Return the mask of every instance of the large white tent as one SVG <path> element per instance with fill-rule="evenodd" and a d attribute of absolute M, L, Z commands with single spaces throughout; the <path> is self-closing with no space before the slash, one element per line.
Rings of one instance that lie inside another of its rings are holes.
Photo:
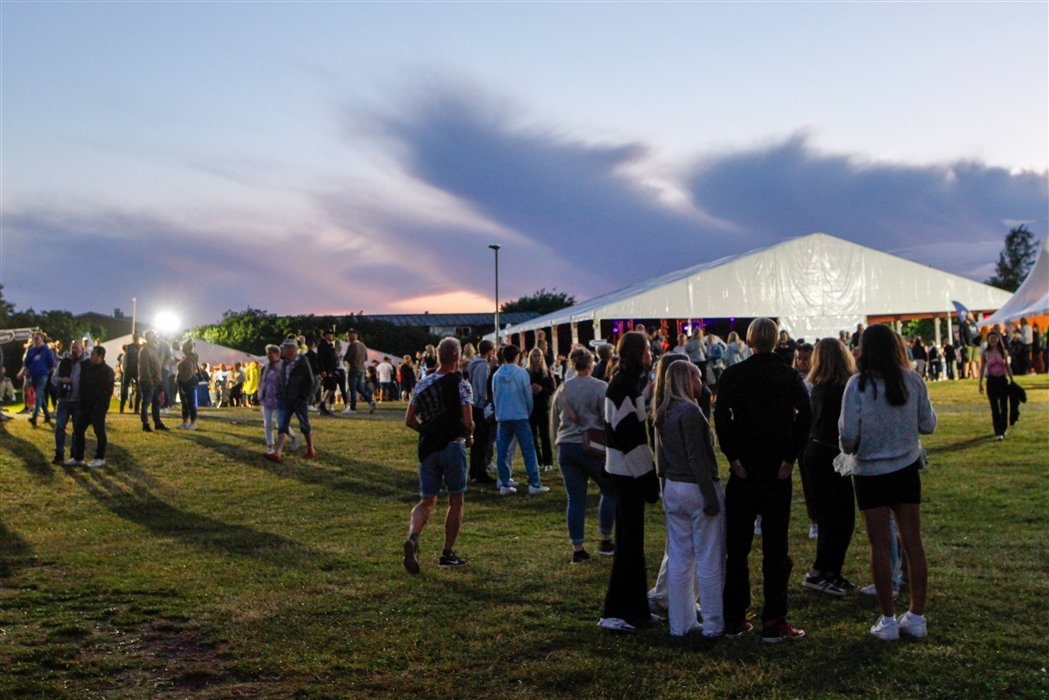
<path fill-rule="evenodd" d="M 1043 242 L 1035 263 L 1022 284 L 1013 295 L 996 313 L 980 322 L 980 326 L 987 326 L 1012 322 L 1024 318 L 1031 319 L 1049 314 L 1049 237 Z"/>
<path fill-rule="evenodd" d="M 255 360 L 263 362 L 265 358 L 256 356 L 196 338 L 192 338 L 195 345 L 195 351 L 198 356 L 198 361 L 209 365 L 224 364 L 231 366 L 237 362 L 245 363 Z M 116 359 L 123 351 L 123 347 L 132 342 L 132 335 L 128 334 L 102 343 L 106 350 L 106 358 L 108 363 L 112 365 L 116 363 Z"/>
<path fill-rule="evenodd" d="M 573 342 L 580 340 L 579 326 L 588 324 L 591 337 L 606 337 L 600 322 L 619 321 L 646 320 L 698 320 L 773 317 L 794 337 L 819 338 L 854 329 L 857 324 L 917 318 L 948 317 L 953 311 L 952 300 L 960 301 L 973 311 L 989 312 L 999 309 L 1011 298 L 1008 292 L 822 233 L 814 233 L 761 249 L 712 261 L 648 280 L 503 330 L 504 336 L 551 328 L 556 343 L 558 326 L 571 325 Z"/>

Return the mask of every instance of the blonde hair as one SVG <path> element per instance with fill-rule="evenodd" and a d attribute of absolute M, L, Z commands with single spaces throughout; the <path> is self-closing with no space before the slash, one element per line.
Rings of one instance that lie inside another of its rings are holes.
<path fill-rule="evenodd" d="M 655 377 L 653 383 L 653 388 L 652 399 L 649 410 L 652 418 L 654 421 L 660 404 L 661 403 L 666 380 L 666 373 L 671 364 L 679 360 L 689 361 L 687 355 L 680 353 L 666 353 L 656 362 L 655 369 Z"/>
<path fill-rule="evenodd" d="M 451 337 L 446 337 L 440 341 L 437 350 L 437 357 L 440 364 L 447 364 L 456 361 L 461 354 L 461 347 L 458 339 Z"/>
<path fill-rule="evenodd" d="M 549 376 L 549 370 L 546 363 L 545 356 L 541 348 L 535 346 L 528 354 L 529 361 L 528 362 L 528 368 L 530 372 L 533 365 L 532 359 L 538 356 L 539 362 L 540 370 L 544 376 Z"/>
<path fill-rule="evenodd" d="M 776 322 L 768 318 L 761 317 L 753 320 L 749 326 L 747 332 L 747 340 L 757 353 L 766 352 L 770 352 L 775 348 L 778 341 L 779 330 Z"/>
<path fill-rule="evenodd" d="M 737 332 L 731 331 L 727 337 L 727 343 L 734 343 L 732 342 L 739 343 L 739 336 Z"/>
<path fill-rule="evenodd" d="M 661 428 L 664 424 L 667 410 L 675 401 L 686 401 L 695 402 L 695 396 L 693 390 L 693 379 L 700 377 L 699 368 L 687 360 L 674 360 L 667 368 L 662 385 L 654 422 L 657 428 Z"/>
<path fill-rule="evenodd" d="M 852 355 L 840 340 L 833 338 L 824 338 L 817 343 L 813 351 L 811 369 L 807 377 L 808 381 L 814 386 L 824 384 L 845 385 L 856 370 L 855 361 Z"/>

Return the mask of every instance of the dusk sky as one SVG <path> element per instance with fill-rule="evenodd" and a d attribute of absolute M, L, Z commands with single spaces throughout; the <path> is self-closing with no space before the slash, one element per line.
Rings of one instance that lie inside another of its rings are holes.
<path fill-rule="evenodd" d="M 191 325 L 217 321 L 226 309 L 260 308 L 279 313 L 489 311 L 493 306 L 492 242 L 500 245 L 502 299 L 555 287 L 583 299 L 699 262 L 820 231 L 982 281 L 990 275 L 1008 228 L 1025 222 L 1040 240 L 1049 228 L 1049 5 L 1044 2 L 958 3 L 66 3 L 2 2 L 2 230 L 0 284 L 18 308 L 111 312 L 138 297 L 142 319 L 170 309 Z"/>

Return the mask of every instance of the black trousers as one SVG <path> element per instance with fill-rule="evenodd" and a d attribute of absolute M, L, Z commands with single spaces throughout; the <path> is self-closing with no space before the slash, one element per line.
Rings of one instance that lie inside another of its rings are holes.
<path fill-rule="evenodd" d="M 536 446 L 538 462 L 542 466 L 554 465 L 550 431 L 550 416 L 549 411 L 540 409 L 532 412 L 530 416 L 530 424 L 533 436 L 533 440 Z"/>
<path fill-rule="evenodd" d="M 94 432 L 96 439 L 96 459 L 105 459 L 107 438 L 105 426 L 107 407 L 91 410 L 81 409 L 74 427 L 71 453 L 71 457 L 79 461 L 83 460 L 86 447 L 86 429 L 90 425 Z"/>
<path fill-rule="evenodd" d="M 487 466 L 489 462 L 490 445 L 492 438 L 492 427 L 484 415 L 483 408 L 473 407 L 472 411 L 474 424 L 474 441 L 470 451 L 470 458 L 469 479 L 474 480 L 486 481 L 490 479 L 487 473 Z"/>
<path fill-rule="evenodd" d="M 1004 435 L 1007 429 L 1008 413 L 1008 380 L 1006 375 L 1000 376 L 988 376 L 986 392 L 991 405 L 992 419 L 995 435 Z"/>
<path fill-rule="evenodd" d="M 762 515 L 762 533 L 764 606 L 761 619 L 769 622 L 787 614 L 787 584 L 794 562 L 788 557 L 788 531 L 792 490 L 791 479 L 758 481 L 753 469 L 748 479 L 742 479 L 732 474 L 726 488 L 726 547 L 727 553 L 724 598 L 724 616 L 727 629 L 733 629 L 742 624 L 751 601 L 748 561 L 754 534 L 754 522 L 758 514 Z"/>
<path fill-rule="evenodd" d="M 134 413 L 139 413 L 139 394 L 137 384 L 137 378 L 133 377 L 127 373 L 123 373 L 121 380 L 120 411 L 123 412 L 127 403 L 129 395 L 129 389 L 134 388 L 134 399 L 132 405 Z"/>
<path fill-rule="evenodd" d="M 612 474 L 611 478 L 615 501 L 615 527 L 616 547 L 602 618 L 619 618 L 634 626 L 646 623 L 650 616 L 647 598 L 647 579 L 644 548 L 644 518 L 645 502 L 634 478 Z"/>
<path fill-rule="evenodd" d="M 840 575 L 855 528 L 855 496 L 851 477 L 841 475 L 834 471 L 833 461 L 839 452 L 837 448 L 810 441 L 801 462 L 801 472 L 810 485 L 814 508 L 819 524 L 819 533 L 816 558 L 812 568 L 826 575 Z"/>

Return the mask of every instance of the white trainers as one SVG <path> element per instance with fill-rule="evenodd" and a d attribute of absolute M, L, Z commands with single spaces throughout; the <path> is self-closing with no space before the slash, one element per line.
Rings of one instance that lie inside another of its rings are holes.
<path fill-rule="evenodd" d="M 540 486 L 536 487 L 530 485 L 528 491 L 529 495 L 538 495 L 546 493 L 550 491 L 550 487 Z"/>
<path fill-rule="evenodd" d="M 809 530 L 809 539 L 818 539 L 818 524 L 812 523 Z"/>
<path fill-rule="evenodd" d="M 87 466 L 91 468 L 100 468 L 106 466 L 106 461 L 103 459 L 96 459 L 87 465 Z"/>
<path fill-rule="evenodd" d="M 870 584 L 859 589 L 859 593 L 869 596 L 876 597 L 877 594 L 875 584 Z M 893 589 L 893 598 L 895 599 L 899 597 L 899 590 Z"/>
<path fill-rule="evenodd" d="M 513 487 L 517 488 L 516 487 L 520 486 L 520 484 L 512 479 L 509 479 L 505 484 L 506 486 Z"/>
<path fill-rule="evenodd" d="M 298 450 L 301 444 L 301 438 L 299 434 L 296 434 L 292 439 L 291 444 L 289 448 L 293 452 Z"/>
<path fill-rule="evenodd" d="M 65 466 L 73 466 L 82 465 L 83 463 L 82 461 L 71 458 L 64 461 L 63 464 Z"/>
<path fill-rule="evenodd" d="M 879 638 L 885 641 L 894 641 L 899 639 L 899 632 L 896 620 L 892 617 L 881 616 L 876 624 L 870 628 L 870 634 Z"/>
<path fill-rule="evenodd" d="M 188 430 L 196 430 L 199 428 L 198 427 L 196 423 L 192 423 L 188 425 Z"/>
<path fill-rule="evenodd" d="M 269 445 L 265 451 L 264 454 L 275 454 L 275 450 L 274 446 L 270 445 Z"/>
<path fill-rule="evenodd" d="M 636 628 L 620 618 L 601 618 L 598 623 L 601 628 L 604 629 L 617 632 L 634 632 Z"/>
<path fill-rule="evenodd" d="M 899 632 L 906 633 L 916 638 L 922 638 L 927 636 L 927 624 L 924 616 L 918 616 L 908 611 L 896 618 L 896 624 Z"/>
<path fill-rule="evenodd" d="M 355 414 L 356 412 L 355 410 L 349 407 L 346 407 L 341 413 L 345 415 L 350 414 Z"/>
<path fill-rule="evenodd" d="M 499 489 L 500 495 L 503 496 L 514 494 L 518 491 L 516 488 L 509 486 L 501 486 Z"/>

